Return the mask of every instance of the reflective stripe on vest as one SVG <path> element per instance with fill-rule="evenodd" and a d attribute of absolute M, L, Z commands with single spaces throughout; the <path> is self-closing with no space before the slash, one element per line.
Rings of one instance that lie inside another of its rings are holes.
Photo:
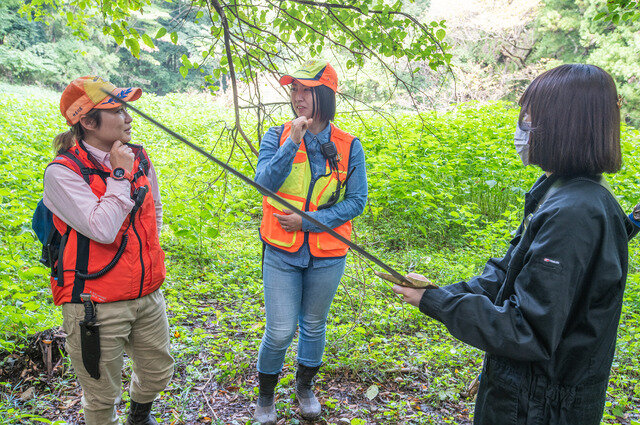
<path fill-rule="evenodd" d="M 113 243 L 109 244 L 102 244 L 92 240 L 74 230 L 54 214 L 53 221 L 57 231 L 63 234 L 69 230 L 65 246 L 60 249 L 58 265 L 62 263 L 64 270 L 59 270 L 58 276 L 51 276 L 51 286 L 55 305 L 71 302 L 80 302 L 79 293 L 90 293 L 94 302 L 104 303 L 132 299 L 146 295 L 158 289 L 165 279 L 164 254 L 159 244 L 154 201 L 150 190 L 136 215 L 133 224 L 129 226 L 129 215 L 124 221 Z M 114 258 L 126 231 L 128 242 L 122 255 L 114 267 L 104 275 L 95 279 L 85 280 L 76 276 L 76 271 L 83 273 L 93 273 L 102 269 Z M 90 158 L 82 146 L 77 144 L 68 151 L 88 169 L 96 169 L 97 165 Z M 98 174 L 91 174 L 89 180 L 89 187 L 99 199 L 106 193 L 106 183 Z M 133 171 L 139 170 L 140 164 L 149 161 L 141 146 L 129 144 L 136 154 Z M 80 170 L 76 162 L 64 156 L 59 156 L 51 163 L 63 165 L 79 174 Z M 144 172 L 139 172 L 136 180 L 132 185 L 132 192 L 136 187 L 149 186 L 149 182 Z"/>
<path fill-rule="evenodd" d="M 277 194 L 290 202 L 301 210 L 310 212 L 317 211 L 318 207 L 327 202 L 337 187 L 336 173 L 330 170 L 328 163 L 325 159 L 325 174 L 313 182 L 310 165 L 308 159 L 305 145 L 303 140 L 294 158 L 291 171 L 280 188 Z M 320 233 L 296 231 L 291 233 L 285 231 L 273 214 L 283 214 L 284 206 L 269 197 L 263 197 L 263 216 L 260 230 L 260 234 L 263 241 L 279 249 L 289 252 L 297 252 L 302 246 L 307 234 L 311 255 L 318 257 L 338 257 L 346 255 L 348 246 L 324 232 Z M 331 132 L 330 139 L 336 146 L 338 154 L 338 178 L 343 182 L 346 178 L 348 169 L 351 146 L 354 137 L 331 124 Z M 351 220 L 333 229 L 350 241 L 351 229 Z M 291 122 L 287 122 L 284 126 L 279 142 L 280 146 L 287 140 L 291 129 Z M 342 187 L 338 202 L 344 199 L 346 187 Z"/>

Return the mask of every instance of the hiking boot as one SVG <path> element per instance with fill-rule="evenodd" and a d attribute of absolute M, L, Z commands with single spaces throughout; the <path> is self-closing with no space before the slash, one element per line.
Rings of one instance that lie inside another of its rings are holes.
<path fill-rule="evenodd" d="M 262 425 L 276 425 L 277 419 L 274 397 L 274 392 L 278 379 L 279 374 L 264 374 L 259 372 L 259 395 L 255 411 L 254 412 L 254 419 Z"/>
<path fill-rule="evenodd" d="M 299 404 L 301 416 L 307 420 L 315 420 L 321 415 L 321 406 L 313 391 L 313 379 L 321 366 L 313 367 L 309 367 L 299 364 L 296 375 L 295 393 Z"/>
<path fill-rule="evenodd" d="M 130 411 L 125 425 L 158 425 L 157 421 L 151 416 L 151 409 L 153 402 L 145 403 L 144 404 L 135 402 L 136 401 L 131 400 L 130 405 Z"/>

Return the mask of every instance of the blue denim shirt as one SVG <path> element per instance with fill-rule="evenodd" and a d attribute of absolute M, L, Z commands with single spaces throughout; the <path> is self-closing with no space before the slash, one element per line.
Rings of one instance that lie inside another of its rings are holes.
<path fill-rule="evenodd" d="M 354 170 L 347 183 L 344 199 L 329 208 L 318 211 L 308 212 L 310 216 L 331 228 L 335 228 L 361 214 L 364 210 L 368 194 L 364 151 L 360 142 L 357 138 L 352 143 L 349 161 L 349 170 Z M 277 192 L 291 171 L 294 158 L 299 146 L 289 138 L 279 147 L 279 127 L 271 127 L 261 140 L 255 179 L 257 183 L 273 191 Z M 302 141 L 305 145 L 312 175 L 312 184 L 325 173 L 326 161 L 320 149 L 321 144 L 328 143 L 330 139 L 330 125 L 327 125 L 321 132 L 316 135 L 307 130 Z M 322 258 L 310 256 L 308 241 L 305 241 L 302 247 L 295 254 L 283 251 L 266 244 L 266 249 L 287 264 L 297 267 L 326 267 L 343 260 L 339 258 Z M 321 232 L 321 229 L 303 218 L 302 223 L 302 232 Z"/>

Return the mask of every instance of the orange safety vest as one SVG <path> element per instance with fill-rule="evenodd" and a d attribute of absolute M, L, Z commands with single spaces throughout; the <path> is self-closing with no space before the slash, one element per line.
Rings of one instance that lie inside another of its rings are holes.
<path fill-rule="evenodd" d="M 260 230 L 261 239 L 272 246 L 287 252 L 297 252 L 302 246 L 305 240 L 308 240 L 311 255 L 318 257 L 340 257 L 346 255 L 348 249 L 347 245 L 325 232 L 320 233 L 299 231 L 289 232 L 285 231 L 273 214 L 283 214 L 284 206 L 266 195 L 263 199 L 263 215 Z M 319 205 L 325 204 L 337 188 L 336 173 L 331 171 L 327 160 L 325 174 L 314 182 L 312 176 L 305 145 L 303 140 L 294 158 L 291 171 L 280 188 L 277 194 L 301 210 L 312 212 L 317 210 Z M 339 179 L 344 182 L 347 175 L 351 147 L 354 137 L 331 124 L 331 130 L 330 139 L 336 146 L 338 154 L 338 169 Z M 338 233 L 351 241 L 352 221 L 348 221 L 334 229 Z M 291 122 L 286 122 L 283 127 L 279 142 L 281 146 L 288 138 L 291 128 Z M 343 201 L 346 188 L 342 187 L 338 202 Z"/>
<path fill-rule="evenodd" d="M 62 237 L 58 258 L 53 267 L 54 271 L 51 276 L 51 286 L 55 305 L 60 305 L 67 302 L 80 303 L 80 293 L 89 293 L 93 302 L 104 303 L 139 298 L 157 290 L 165 279 L 164 253 L 160 247 L 156 219 L 155 207 L 152 194 L 149 189 L 130 226 L 131 213 L 124 221 L 113 243 L 109 244 L 98 243 L 79 233 L 54 214 L 53 218 L 54 226 Z M 111 172 L 91 159 L 83 144 L 78 143 L 48 164 L 59 164 L 67 167 L 84 177 L 95 195 L 100 199 L 106 192 L 106 178 Z M 137 188 L 150 185 L 146 174 L 150 163 L 142 146 L 129 144 L 135 155 L 131 193 Z M 127 243 L 121 256 L 113 268 L 97 278 L 87 279 L 80 278 L 77 274 L 91 274 L 104 269 L 115 257 L 125 235 L 127 235 Z"/>

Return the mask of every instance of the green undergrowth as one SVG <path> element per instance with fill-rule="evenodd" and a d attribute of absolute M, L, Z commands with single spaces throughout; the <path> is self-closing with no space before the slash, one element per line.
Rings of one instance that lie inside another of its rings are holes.
<path fill-rule="evenodd" d="M 518 110 L 508 103 L 485 104 L 466 104 L 447 114 L 425 114 L 423 122 L 413 115 L 395 116 L 399 126 L 373 115 L 360 122 L 340 116 L 336 122 L 362 140 L 368 161 L 369 201 L 364 214 L 355 221 L 355 240 L 365 248 L 401 272 L 418 271 L 442 286 L 477 274 L 489 257 L 504 253 L 512 231 L 521 219 L 522 195 L 539 175 L 539 170 L 521 165 L 511 143 Z M 261 248 L 257 235 L 261 210 L 259 194 L 156 128 L 136 117 L 134 123 L 134 142 L 145 144 L 159 176 L 164 210 L 164 225 L 161 240 L 167 256 L 167 280 L 164 286 L 177 374 L 161 397 L 162 419 L 179 423 L 211 416 L 205 403 L 192 404 L 201 389 L 214 383 L 247 403 L 255 400 L 255 360 L 265 322 L 260 269 Z M 352 253 L 329 318 L 325 362 L 319 381 L 320 394 L 329 420 L 351 412 L 352 423 L 431 423 L 468 423 L 473 400 L 462 395 L 479 370 L 483 353 L 452 338 L 442 325 L 398 301 L 387 284 L 374 276 L 372 265 Z M 0 354 L 21 353 L 30 335 L 61 324 L 59 309 L 52 305 L 46 269 L 38 264 L 39 246 L 30 228 L 30 217 L 42 193 L 42 172 L 52 156 L 51 139 L 65 129 L 54 93 L 13 88 L 0 96 L 0 230 Z M 246 145 L 234 146 L 227 137 L 225 123 L 231 119 L 228 109 L 207 95 L 144 96 L 135 104 L 170 127 L 252 177 L 252 165 L 245 160 Z M 640 277 L 637 240 L 630 244 L 630 268 L 604 422 L 624 424 L 637 419 L 640 390 L 637 354 L 640 350 Z M 626 129 L 623 134 L 624 169 L 609 180 L 625 211 L 631 209 L 640 195 L 638 131 Z M 17 395 L 23 389 L 0 383 L 0 416 L 40 415 L 55 419 L 55 412 L 45 405 L 53 393 L 50 384 L 37 386 L 40 401 L 22 402 Z M 288 402 L 295 361 L 295 341 L 286 358 L 283 385 L 278 387 L 279 405 L 289 424 L 298 421 Z M 381 392 L 355 411 L 349 397 L 363 401 L 374 386 Z M 340 389 L 344 379 L 351 384 L 342 393 Z M 236 424 L 249 415 L 239 412 Z"/>

